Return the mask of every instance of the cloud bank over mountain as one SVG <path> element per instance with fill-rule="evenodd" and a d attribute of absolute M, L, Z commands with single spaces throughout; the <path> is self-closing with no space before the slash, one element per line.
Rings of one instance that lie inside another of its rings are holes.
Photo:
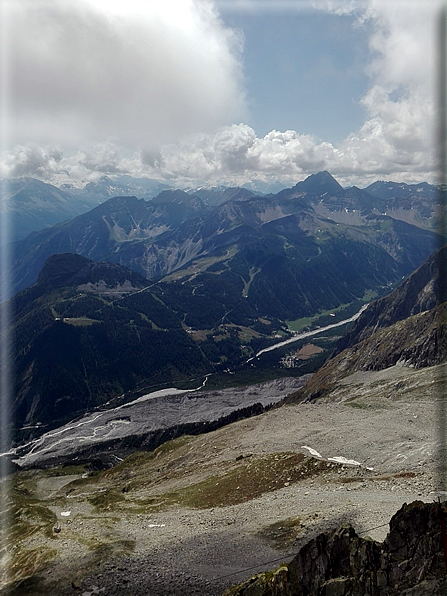
<path fill-rule="evenodd" d="M 54 182 L 86 182 L 105 174 L 124 173 L 173 181 L 182 186 L 198 182 L 240 185 L 254 180 L 294 182 L 324 168 L 332 172 L 343 184 L 366 184 L 378 178 L 411 181 L 424 179 L 436 183 L 436 49 L 440 1 L 418 2 L 314 2 L 314 9 L 352 16 L 354 24 L 369 33 L 370 60 L 364 66 L 370 82 L 360 101 L 365 113 L 365 123 L 337 145 L 311 135 L 292 130 L 273 130 L 261 138 L 243 121 L 249 108 L 244 85 L 242 33 L 225 25 L 212 0 L 170 0 L 164 3 L 130 0 L 126 3 L 91 0 L 69 3 L 58 0 L 49 3 L 18 0 L 6 14 L 9 28 L 10 143 L 0 157 L 0 176 L 31 175 Z M 297 3 L 280 3 L 283 10 L 293 11 Z M 251 7 L 260 10 L 259 1 Z"/>
<path fill-rule="evenodd" d="M 57 0 L 46 2 L 20 0 L 12 4 L 7 16 L 10 32 L 9 43 L 10 81 L 13 104 L 12 115 L 13 121 L 12 138 L 22 143 L 29 141 L 77 145 L 111 138 L 130 146 L 148 143 L 158 144 L 178 139 L 182 135 L 199 130 L 210 130 L 244 113 L 244 95 L 239 56 L 240 41 L 234 31 L 225 27 L 211 3 L 193 0 L 156 2 L 83 0 L 74 3 Z"/>

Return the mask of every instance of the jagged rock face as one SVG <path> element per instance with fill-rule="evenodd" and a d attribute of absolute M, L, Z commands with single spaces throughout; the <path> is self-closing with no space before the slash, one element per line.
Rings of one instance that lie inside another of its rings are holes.
<path fill-rule="evenodd" d="M 309 380 L 305 387 L 296 394 L 288 397 L 289 401 L 300 401 L 316 398 L 326 394 L 339 380 L 357 371 L 380 370 L 399 364 L 420 368 L 438 365 L 447 359 L 447 305 L 443 277 L 439 272 L 445 270 L 447 254 L 447 245 L 433 254 L 391 294 L 371 303 L 348 332 L 338 341 L 333 355 Z"/>
<path fill-rule="evenodd" d="M 431 309 L 445 301 L 446 297 L 441 283 L 440 272 L 444 269 L 447 257 L 447 249 L 445 245 L 441 250 L 433 254 L 391 294 L 370 304 L 352 328 L 337 344 L 336 353 L 340 352 L 346 348 L 372 336 L 377 330 L 394 324 L 411 316 Z"/>
<path fill-rule="evenodd" d="M 368 538 L 359 537 L 351 526 L 346 525 L 317 537 L 304 546 L 288 566 L 282 566 L 276 572 L 261 574 L 244 583 L 225 592 L 225 596 L 426 596 L 440 596 L 447 594 L 446 567 L 442 537 L 440 516 L 447 516 L 447 503 L 440 504 L 416 502 L 405 504 L 390 520 L 390 532 L 383 543 L 378 543 Z"/>
<path fill-rule="evenodd" d="M 397 322 L 390 326 L 378 330 L 370 337 L 344 350 L 330 359 L 311 377 L 303 388 L 296 393 L 288 396 L 287 401 L 297 402 L 315 399 L 326 395 L 344 378 L 358 371 L 379 371 L 399 364 L 413 367 L 417 369 L 436 365 L 446 361 L 447 357 L 447 302 L 428 311 Z"/>

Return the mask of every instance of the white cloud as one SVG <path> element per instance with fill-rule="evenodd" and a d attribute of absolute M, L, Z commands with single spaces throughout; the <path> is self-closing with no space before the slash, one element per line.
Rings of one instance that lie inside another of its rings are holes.
<path fill-rule="evenodd" d="M 423 172 L 432 177 L 436 176 L 437 149 L 436 140 L 437 80 L 437 58 L 439 51 L 439 39 L 438 35 L 441 1 L 397 1 L 371 0 L 365 12 L 361 15 L 360 20 L 369 21 L 374 27 L 369 43 L 373 58 L 367 68 L 372 83 L 361 101 L 369 117 L 362 127 L 343 142 L 340 149 L 351 153 L 358 168 L 365 164 L 365 170 L 375 162 L 378 173 L 390 174 L 394 172 L 411 175 L 418 172 Z"/>
<path fill-rule="evenodd" d="M 25 22 L 15 15 L 22 28 L 14 50 L 19 72 L 15 87 L 20 90 L 20 138 L 37 141 L 32 145 L 25 144 L 3 155 L 3 175 L 20 175 L 19 171 L 57 181 L 94 179 L 103 173 L 112 174 L 121 172 L 170 180 L 178 185 L 200 183 L 242 184 L 254 179 L 291 184 L 318 170 L 327 169 L 344 184 L 366 185 L 377 178 L 410 181 L 425 179 L 437 183 L 435 130 L 436 116 L 436 43 L 439 1 L 405 2 L 377 0 L 366 2 L 315 2 L 320 9 L 341 14 L 354 14 L 370 34 L 371 61 L 366 66 L 370 83 L 361 101 L 366 113 L 365 123 L 336 146 L 298 131 L 272 131 L 260 139 L 247 124 L 229 125 L 244 104 L 236 34 L 222 25 L 209 0 L 170 0 L 168 9 L 178 6 L 171 21 L 161 3 L 109 2 L 109 12 L 97 9 L 104 6 L 103 0 L 91 0 L 76 4 L 53 0 L 42 14 L 33 13 L 36 23 Z M 72 152 L 47 148 L 81 137 L 91 142 Z M 145 12 L 135 21 L 138 7 L 151 5 L 151 12 Z M 48 138 L 37 144 L 43 129 L 49 130 Z M 35 59 L 25 65 L 32 49 Z"/>
<path fill-rule="evenodd" d="M 16 0 L 8 4 L 8 19 L 12 136 L 18 142 L 58 143 L 75 146 L 86 141 L 101 142 L 105 139 L 131 145 L 167 143 L 196 130 L 210 130 L 244 116 L 245 104 L 240 56 L 241 41 L 234 31 L 224 26 L 210 0 L 129 0 L 125 2 L 96 0 L 79 0 L 70 3 L 64 0 L 38 1 Z"/>
<path fill-rule="evenodd" d="M 52 174 L 56 173 L 60 170 L 60 166 L 63 156 L 61 148 L 45 148 L 32 143 L 25 146 L 16 146 L 12 151 L 3 153 L 0 163 L 0 177 L 14 177 L 27 176 L 32 177 L 45 178 Z"/>

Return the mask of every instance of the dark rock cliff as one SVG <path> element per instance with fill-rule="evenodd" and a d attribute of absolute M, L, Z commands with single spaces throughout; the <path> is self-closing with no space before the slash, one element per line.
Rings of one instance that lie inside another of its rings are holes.
<path fill-rule="evenodd" d="M 440 517 L 447 515 L 447 503 L 439 504 L 416 501 L 401 508 L 390 521 L 390 532 L 383 543 L 359 537 L 351 526 L 345 525 L 335 530 L 320 535 L 304 546 L 292 561 L 274 572 L 259 574 L 243 584 L 227 590 L 224 596 L 423 596 L 439 596 L 447 594 L 447 578 Z"/>
<path fill-rule="evenodd" d="M 376 371 L 386 369 L 399 363 L 419 369 L 440 364 L 447 360 L 447 302 L 426 312 L 401 320 L 390 326 L 378 330 L 370 337 L 344 350 L 326 362 L 308 381 L 303 388 L 287 397 L 285 401 L 294 402 L 299 402 L 318 398 L 329 393 L 334 386 L 343 378 L 358 371 Z"/>
<path fill-rule="evenodd" d="M 444 285 L 444 276 L 439 273 L 444 270 L 447 257 L 447 246 L 444 246 L 441 250 L 433 254 L 391 294 L 371 303 L 358 319 L 350 331 L 339 340 L 336 349 L 337 353 L 373 335 L 376 331 L 416 314 L 432 309 L 446 300 Z"/>
<path fill-rule="evenodd" d="M 309 380 L 302 389 L 286 398 L 287 401 L 298 402 L 326 395 L 341 379 L 357 371 L 375 371 L 382 370 L 400 363 L 417 368 L 434 366 L 447 361 L 447 307 L 444 276 L 439 273 L 445 270 L 447 255 L 447 245 L 440 250 L 433 254 L 391 294 L 370 304 L 361 315 L 349 332 L 338 341 L 334 354 Z"/>

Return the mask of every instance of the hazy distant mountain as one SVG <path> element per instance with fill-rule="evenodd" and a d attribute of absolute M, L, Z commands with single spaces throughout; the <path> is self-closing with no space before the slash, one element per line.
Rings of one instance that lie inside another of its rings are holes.
<path fill-rule="evenodd" d="M 102 176 L 98 181 L 88 183 L 81 189 L 76 189 L 72 188 L 71 191 L 78 196 L 88 197 L 90 199 L 96 199 L 97 202 L 102 202 L 110 198 L 117 196 L 134 196 L 148 200 L 151 199 L 164 190 L 168 190 L 172 187 L 168 184 L 162 183 L 156 180 L 145 178 L 137 178 L 127 175 L 120 175 L 112 178 L 108 176 Z"/>
<path fill-rule="evenodd" d="M 229 200 L 242 200 L 251 198 L 256 195 L 251 191 L 245 188 L 237 187 L 232 187 L 223 189 L 211 188 L 212 189 L 203 188 L 187 191 L 202 199 L 206 204 L 211 206 L 215 205 L 219 205 Z"/>
<path fill-rule="evenodd" d="M 170 184 L 146 178 L 137 178 L 127 175 L 103 176 L 97 181 L 88 183 L 82 188 L 66 183 L 59 188 L 32 178 L 21 178 L 2 181 L 2 191 L 7 200 L 3 205 L 7 205 L 11 217 L 10 240 L 25 238 L 30 232 L 44 229 L 88 211 L 108 199 L 118 196 L 135 196 L 140 199 L 151 200 L 164 190 L 170 190 Z M 346 192 L 328 172 L 320 172 L 310 176 L 290 189 L 286 189 L 281 185 L 271 186 L 258 183 L 241 188 L 211 187 L 204 186 L 197 189 L 190 189 L 187 193 L 200 197 L 207 206 L 215 206 L 230 200 L 248 199 L 256 195 L 270 193 L 266 198 L 274 196 L 291 197 L 305 196 L 315 206 L 317 196 L 321 215 L 333 215 L 339 222 L 354 223 L 358 207 L 354 200 L 345 205 Z M 371 210 L 378 214 L 384 214 L 427 229 L 435 229 L 438 224 L 440 196 L 438 187 L 424 183 L 409 185 L 391 182 L 376 182 L 363 191 L 354 187 L 348 190 L 352 193 L 357 192 L 362 210 Z M 337 208 L 336 196 L 340 203 Z"/>
<path fill-rule="evenodd" d="M 74 217 L 79 214 L 89 210 L 95 205 L 90 199 L 82 196 L 77 196 L 66 190 L 47 184 L 35 179 L 26 177 L 17 179 L 3 180 L 0 184 L 0 188 L 2 196 L 2 207 L 9 218 L 10 230 L 10 241 L 24 238 L 30 233 L 37 230 L 48 228 L 60 222 Z"/>
<path fill-rule="evenodd" d="M 0 184 L 0 191 L 2 195 L 2 206 L 9 217 L 9 240 L 14 241 L 24 238 L 32 232 L 48 228 L 58 223 L 72 218 L 88 211 L 111 197 L 127 195 L 149 200 L 164 190 L 169 189 L 169 185 L 153 180 L 122 175 L 114 179 L 104 176 L 97 182 L 88 183 L 84 188 L 80 189 L 70 184 L 64 184 L 59 188 L 36 179 L 27 177 L 3 180 Z"/>
<path fill-rule="evenodd" d="M 364 189 L 370 194 L 383 199 L 402 198 L 410 199 L 417 196 L 427 198 L 433 201 L 439 201 L 439 189 L 434 185 L 429 184 L 425 182 L 414 184 L 397 183 L 390 181 L 376 181 Z"/>

